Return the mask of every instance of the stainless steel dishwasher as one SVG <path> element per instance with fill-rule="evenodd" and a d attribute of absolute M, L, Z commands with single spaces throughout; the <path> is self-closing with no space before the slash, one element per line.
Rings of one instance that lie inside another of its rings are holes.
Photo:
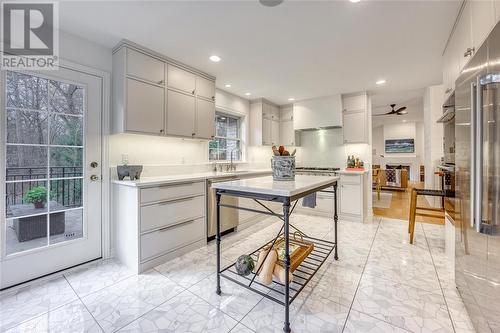
<path fill-rule="evenodd" d="M 216 198 L 215 189 L 211 188 L 213 183 L 235 180 L 240 179 L 235 176 L 223 177 L 225 178 L 212 179 L 207 181 L 207 235 L 208 239 L 214 238 L 216 233 Z M 239 211 L 236 209 L 221 207 L 220 212 L 221 233 L 233 230 L 238 226 L 239 218 Z M 221 198 L 221 203 L 231 205 L 238 206 L 239 200 L 237 197 L 223 196 Z"/>

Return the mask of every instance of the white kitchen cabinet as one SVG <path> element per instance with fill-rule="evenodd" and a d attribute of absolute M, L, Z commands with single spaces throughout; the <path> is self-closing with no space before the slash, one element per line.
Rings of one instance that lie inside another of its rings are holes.
<path fill-rule="evenodd" d="M 280 121 L 293 121 L 293 105 L 285 105 L 287 106 L 282 106 L 280 110 Z"/>
<path fill-rule="evenodd" d="M 280 141 L 280 122 L 277 120 L 271 120 L 271 144 L 277 146 L 282 144 Z"/>
<path fill-rule="evenodd" d="M 367 142 L 366 127 L 366 115 L 364 111 L 358 111 L 356 112 L 345 112 L 343 115 L 343 139 L 345 144 L 356 143 L 363 143 Z"/>
<path fill-rule="evenodd" d="M 459 75 L 460 71 L 460 59 L 461 55 L 458 47 L 459 47 L 457 40 L 458 37 L 454 34 L 451 38 L 445 52 L 443 60 L 443 81 L 445 88 L 445 93 L 448 94 L 455 89 L 455 82 Z"/>
<path fill-rule="evenodd" d="M 136 273 L 140 273 L 195 249 L 206 244 L 206 209 L 205 181 L 170 184 L 161 184 L 156 186 L 128 185 L 118 182 L 113 184 L 112 191 L 113 202 L 112 207 L 113 224 L 115 228 L 115 248 L 118 259 Z"/>
<path fill-rule="evenodd" d="M 273 140 L 272 139 L 272 122 L 274 122 L 270 119 L 264 118 L 262 120 L 262 145 L 272 145 Z"/>
<path fill-rule="evenodd" d="M 339 192 L 340 196 L 339 201 L 339 215 L 341 219 L 359 222 L 363 222 L 366 218 L 368 214 L 368 195 L 371 195 L 371 189 L 369 185 L 368 172 L 358 172 L 340 171 Z"/>
<path fill-rule="evenodd" d="M 215 103 L 211 99 L 207 100 L 200 98 L 196 98 L 196 115 L 194 136 L 197 138 L 208 139 L 213 139 L 215 135 Z"/>
<path fill-rule="evenodd" d="M 175 136 L 193 137 L 195 134 L 195 113 L 196 111 L 195 98 L 192 94 L 175 91 L 169 89 L 167 97 L 167 134 Z"/>
<path fill-rule="evenodd" d="M 495 8 L 492 0 L 486 1 L 472 1 L 470 6 L 471 16 L 472 38 L 472 47 L 477 51 L 481 45 L 490 32 L 494 25 L 495 19 Z"/>
<path fill-rule="evenodd" d="M 467 1 L 464 7 L 457 25 L 454 33 L 457 37 L 458 49 L 461 55 L 462 55 L 459 59 L 460 70 L 462 70 L 473 55 L 473 52 L 469 52 L 473 47 L 472 39 L 471 16 L 471 2 Z"/>
<path fill-rule="evenodd" d="M 199 77 L 196 77 L 196 87 L 195 91 L 198 98 L 200 97 L 211 100 L 211 101 L 215 101 L 215 82 L 202 77 L 197 76 Z"/>
<path fill-rule="evenodd" d="M 303 199 L 299 199 L 296 208 L 297 212 L 299 212 L 303 214 L 312 215 L 324 216 L 325 217 L 332 218 L 334 213 L 334 197 L 332 193 L 327 193 L 317 192 L 316 197 L 316 205 L 314 208 L 304 207 L 303 204 Z M 338 199 L 338 204 L 340 201 Z"/>
<path fill-rule="evenodd" d="M 126 78 L 126 127 L 128 131 L 150 134 L 155 134 L 159 135 L 164 132 L 165 116 L 164 108 L 165 108 L 164 102 L 165 98 L 164 95 L 165 91 L 163 87 L 158 86 L 135 80 L 136 79 Z"/>
<path fill-rule="evenodd" d="M 289 146 L 294 146 L 298 145 L 296 142 L 296 135 L 295 131 L 293 127 L 293 120 L 285 120 L 280 122 L 280 142 L 282 145 Z"/>
<path fill-rule="evenodd" d="M 190 67 L 177 63 L 166 57 L 128 41 L 122 41 L 113 50 L 113 98 L 112 129 L 113 133 L 132 132 L 136 133 L 190 137 L 210 140 L 215 130 L 215 79 L 209 75 Z"/>
<path fill-rule="evenodd" d="M 345 112 L 350 111 L 354 111 L 365 110 L 366 108 L 366 99 L 364 95 L 347 95 L 342 97 L 342 105 L 343 109 L 341 109 Z"/>
<path fill-rule="evenodd" d="M 335 95 L 324 97 L 298 101 L 293 104 L 293 113 L 294 129 L 298 130 L 324 128 L 338 128 L 342 126 L 342 102 L 341 95 Z"/>
<path fill-rule="evenodd" d="M 259 99 L 257 100 L 251 101 L 250 108 L 250 142 L 252 146 L 269 145 L 280 145 L 280 138 L 279 107 L 264 99 Z"/>
<path fill-rule="evenodd" d="M 165 62 L 159 59 L 133 49 L 127 48 L 126 51 L 126 73 L 131 76 L 164 86 L 165 80 Z"/>
<path fill-rule="evenodd" d="M 196 75 L 188 71 L 173 65 L 169 64 L 168 66 L 167 79 L 167 83 L 168 87 L 180 90 L 187 93 L 195 94 L 196 88 Z"/>

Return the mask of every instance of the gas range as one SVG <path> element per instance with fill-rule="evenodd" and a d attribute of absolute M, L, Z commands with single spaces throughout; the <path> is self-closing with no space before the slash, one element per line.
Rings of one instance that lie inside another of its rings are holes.
<path fill-rule="evenodd" d="M 332 176 L 336 175 L 336 171 L 340 171 L 340 168 L 322 167 L 296 167 L 295 172 L 299 175 L 315 175 Z"/>

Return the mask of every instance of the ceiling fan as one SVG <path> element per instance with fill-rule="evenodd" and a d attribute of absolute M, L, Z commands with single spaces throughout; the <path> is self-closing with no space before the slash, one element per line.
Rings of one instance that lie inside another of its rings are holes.
<path fill-rule="evenodd" d="M 397 110 L 395 109 L 396 105 L 397 104 L 390 104 L 391 108 L 391 111 L 387 112 L 388 113 L 374 115 L 374 116 L 378 116 L 395 115 L 405 115 L 409 112 L 405 110 L 408 108 L 404 106 L 397 109 Z"/>

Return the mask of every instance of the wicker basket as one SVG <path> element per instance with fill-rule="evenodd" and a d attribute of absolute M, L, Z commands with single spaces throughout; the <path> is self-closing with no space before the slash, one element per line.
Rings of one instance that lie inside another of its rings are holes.
<path fill-rule="evenodd" d="M 289 247 L 296 247 L 289 253 L 290 257 L 290 271 L 294 272 L 297 268 L 307 257 L 314 249 L 314 243 L 304 241 L 301 233 L 295 232 L 292 238 L 289 239 Z M 285 239 L 283 235 L 275 242 L 274 248 L 278 253 L 278 260 L 277 264 L 283 267 L 285 266 L 284 260 L 279 259 L 280 248 L 285 246 Z M 298 234 L 300 236 L 300 240 L 296 238 Z"/>

